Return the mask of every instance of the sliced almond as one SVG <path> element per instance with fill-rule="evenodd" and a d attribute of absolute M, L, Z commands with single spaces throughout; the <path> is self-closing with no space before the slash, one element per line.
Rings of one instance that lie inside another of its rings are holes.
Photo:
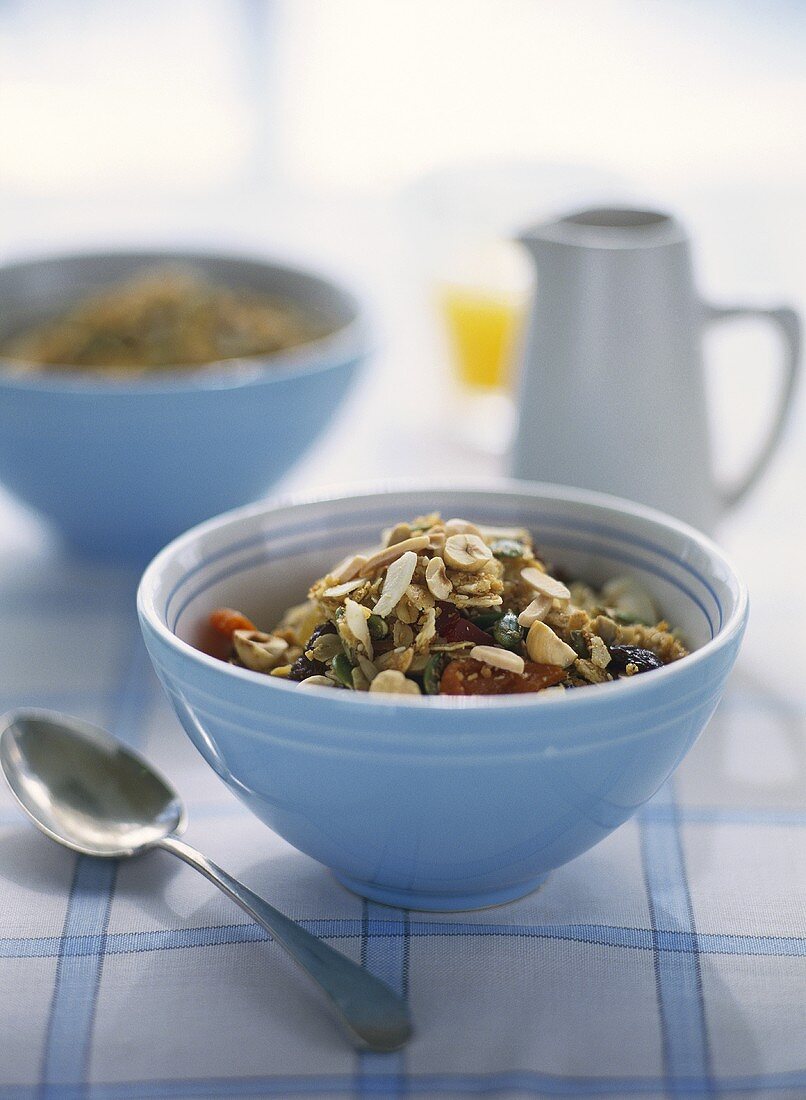
<path fill-rule="evenodd" d="M 521 578 L 536 591 L 553 599 L 570 600 L 570 591 L 563 583 L 534 567 L 528 567 L 521 570 Z"/>
<path fill-rule="evenodd" d="M 447 536 L 464 533 L 471 534 L 481 537 L 481 532 L 476 525 L 466 520 L 458 518 L 454 518 L 445 522 L 444 527 Z"/>
<path fill-rule="evenodd" d="M 411 526 L 407 523 L 401 522 L 383 533 L 383 540 L 386 547 L 398 544 L 411 537 Z"/>
<path fill-rule="evenodd" d="M 426 583 L 429 590 L 436 599 L 447 600 L 452 591 L 452 585 L 447 576 L 444 560 L 438 556 L 430 559 L 426 567 L 425 574 Z"/>
<path fill-rule="evenodd" d="M 389 565 L 408 552 L 417 553 L 429 547 L 429 537 L 425 535 L 419 535 L 378 551 L 370 556 L 361 567 L 359 576 L 368 576 L 378 569 Z"/>
<path fill-rule="evenodd" d="M 358 643 L 362 645 L 368 659 L 373 660 L 373 649 L 367 621 L 370 614 L 370 610 L 348 598 L 345 602 L 345 620 L 347 627 Z"/>
<path fill-rule="evenodd" d="M 501 648 L 484 645 L 473 646 L 470 652 L 470 657 L 491 666 L 504 669 L 522 676 L 525 666 L 524 659 L 517 654 Z"/>
<path fill-rule="evenodd" d="M 366 556 L 359 554 L 350 554 L 341 561 L 329 574 L 335 581 L 340 582 L 350 581 L 357 576 L 360 569 L 366 561 Z"/>
<path fill-rule="evenodd" d="M 468 572 L 478 572 L 493 558 L 492 552 L 480 536 L 470 533 L 458 533 L 451 535 L 447 538 L 443 555 L 446 563 L 453 568 Z"/>
<path fill-rule="evenodd" d="M 375 605 L 374 613 L 384 619 L 395 608 L 410 584 L 417 565 L 417 553 L 413 550 L 409 550 L 389 564 L 383 584 L 380 597 Z"/>
<path fill-rule="evenodd" d="M 340 599 L 356 589 L 366 583 L 362 578 L 356 578 L 326 589 L 322 594 L 324 598 L 333 599 Z"/>
<path fill-rule="evenodd" d="M 378 673 L 369 686 L 369 693 L 381 693 L 415 695 L 421 695 L 420 689 L 415 681 L 409 679 L 400 671 L 389 669 Z"/>
<path fill-rule="evenodd" d="M 522 611 L 518 617 L 518 622 L 520 626 L 528 628 L 536 621 L 544 621 L 546 616 L 553 606 L 553 600 L 550 596 L 539 595 Z"/>
<path fill-rule="evenodd" d="M 546 624 L 538 620 L 530 626 L 526 641 L 527 651 L 530 659 L 537 663 L 554 665 L 565 668 L 572 664 L 578 656 L 574 649 L 561 640 Z"/>

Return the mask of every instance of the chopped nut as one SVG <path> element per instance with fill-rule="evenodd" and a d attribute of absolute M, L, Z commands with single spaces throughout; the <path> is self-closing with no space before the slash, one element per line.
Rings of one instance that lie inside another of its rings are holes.
<path fill-rule="evenodd" d="M 354 690 L 359 691 L 368 691 L 371 681 L 366 676 L 360 667 L 356 667 L 352 671 L 351 677 Z"/>
<path fill-rule="evenodd" d="M 417 683 L 405 677 L 402 672 L 392 669 L 388 669 L 378 673 L 369 686 L 370 693 L 382 693 L 416 695 L 420 695 L 421 691 Z"/>
<path fill-rule="evenodd" d="M 412 645 L 415 636 L 412 626 L 399 620 L 395 620 L 392 630 L 392 637 L 396 647 L 406 647 Z"/>
<path fill-rule="evenodd" d="M 413 624 L 418 620 L 421 613 L 421 609 L 409 599 L 407 594 L 402 597 L 397 606 L 396 611 L 397 618 L 402 622 L 408 624 Z"/>
<path fill-rule="evenodd" d="M 589 617 L 586 611 L 577 608 L 571 611 L 568 618 L 568 628 L 572 630 L 579 630 L 584 628 L 589 622 Z"/>
<path fill-rule="evenodd" d="M 238 658 L 246 668 L 259 672 L 269 672 L 287 659 L 288 642 L 273 635 L 257 631 L 237 630 L 232 634 L 233 645 Z"/>
<path fill-rule="evenodd" d="M 367 658 L 362 654 L 358 654 L 357 657 L 358 665 L 361 671 L 366 678 L 368 683 L 374 679 L 378 672 L 378 670 L 374 663 Z"/>
<path fill-rule="evenodd" d="M 436 635 L 436 611 L 434 607 L 426 610 L 421 621 L 422 623 L 421 628 L 416 637 L 415 642 L 415 649 L 419 652 L 425 650 Z"/>
<path fill-rule="evenodd" d="M 378 569 L 389 565 L 411 550 L 416 553 L 429 547 L 429 538 L 425 535 L 419 535 L 378 551 L 368 558 L 360 570 L 360 576 L 369 576 Z"/>
<path fill-rule="evenodd" d="M 589 629 L 596 634 L 608 645 L 613 644 L 617 639 L 619 632 L 618 624 L 608 617 L 603 615 L 599 615 L 589 623 Z"/>
<path fill-rule="evenodd" d="M 531 660 L 537 663 L 556 665 L 565 668 L 572 664 L 577 658 L 575 650 L 564 642 L 544 623 L 538 620 L 530 627 L 526 642 L 527 651 Z"/>
<path fill-rule="evenodd" d="M 447 537 L 444 552 L 444 559 L 449 566 L 467 572 L 474 573 L 484 568 L 485 564 L 493 559 L 492 551 L 479 536 L 471 533 L 459 533 Z"/>
<path fill-rule="evenodd" d="M 601 669 L 605 669 L 611 661 L 611 656 L 603 640 L 597 634 L 591 634 L 587 639 L 590 650 L 591 660 L 594 665 Z"/>
<path fill-rule="evenodd" d="M 407 600 L 422 612 L 434 606 L 434 598 L 426 586 L 416 583 L 412 583 L 407 587 L 406 594 Z"/>
<path fill-rule="evenodd" d="M 426 583 L 429 590 L 436 599 L 447 600 L 452 591 L 452 583 L 448 580 L 444 560 L 438 556 L 429 560 L 425 573 Z"/>
<path fill-rule="evenodd" d="M 610 675 L 603 669 L 598 666 L 592 661 L 584 659 L 577 659 L 574 664 L 575 671 L 583 679 L 592 684 L 607 682 L 611 679 Z"/>
<path fill-rule="evenodd" d="M 521 578 L 536 591 L 553 599 L 570 600 L 570 591 L 564 584 L 535 567 L 527 567 L 521 570 Z"/>
<path fill-rule="evenodd" d="M 413 648 L 408 648 L 398 647 L 379 656 L 375 662 L 376 666 L 380 671 L 391 670 L 395 670 L 404 673 L 411 667 L 415 652 Z"/>
<path fill-rule="evenodd" d="M 334 599 L 340 599 L 360 587 L 366 582 L 360 578 L 356 578 L 326 589 L 322 594 L 323 598 Z"/>
<path fill-rule="evenodd" d="M 364 652 L 370 661 L 373 657 L 373 647 L 367 621 L 371 612 L 363 606 L 348 598 L 345 602 L 345 621 L 349 630 L 358 643 L 363 646 Z"/>
<path fill-rule="evenodd" d="M 521 627 L 529 627 L 537 620 L 543 621 L 545 617 L 552 607 L 553 601 L 550 596 L 540 595 L 533 600 L 518 616 L 518 622 Z"/>
<path fill-rule="evenodd" d="M 522 657 L 510 651 L 496 647 L 484 645 L 473 646 L 470 652 L 470 657 L 491 666 L 501 668 L 522 675 L 525 667 L 525 663 Z"/>
<path fill-rule="evenodd" d="M 429 549 L 434 553 L 438 555 L 442 555 L 447 537 L 444 531 L 437 530 L 429 532 Z"/>
<path fill-rule="evenodd" d="M 397 605 L 405 593 L 412 579 L 417 563 L 417 554 L 413 551 L 406 551 L 396 560 L 388 566 L 380 597 L 373 610 L 376 615 L 385 618 Z"/>

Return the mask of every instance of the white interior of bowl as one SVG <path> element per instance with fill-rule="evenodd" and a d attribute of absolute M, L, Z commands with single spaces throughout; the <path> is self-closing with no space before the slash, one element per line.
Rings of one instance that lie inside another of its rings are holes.
<path fill-rule="evenodd" d="M 310 583 L 333 567 L 344 555 L 377 544 L 381 528 L 430 510 L 441 511 L 446 518 L 458 515 L 476 522 L 530 528 L 539 552 L 546 561 L 563 567 L 571 576 L 598 585 L 614 575 L 633 574 L 648 589 L 672 626 L 679 628 L 692 651 L 714 638 L 735 616 L 743 597 L 741 587 L 718 549 L 685 526 L 646 510 L 573 490 L 516 487 L 502 490 L 443 489 L 398 491 L 268 509 L 242 511 L 198 528 L 173 544 L 152 564 L 144 582 L 145 595 L 156 615 L 177 637 L 193 646 L 198 645 L 211 610 L 219 605 L 240 609 L 265 630 L 275 625 L 287 607 L 304 599 Z"/>

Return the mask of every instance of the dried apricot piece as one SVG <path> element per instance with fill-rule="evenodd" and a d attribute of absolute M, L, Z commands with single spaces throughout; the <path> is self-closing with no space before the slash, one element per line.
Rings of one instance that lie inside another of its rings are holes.
<path fill-rule="evenodd" d="M 223 635 L 231 638 L 236 630 L 256 631 L 256 626 L 245 615 L 238 611 L 230 608 L 217 608 L 210 614 L 209 621 L 214 630 Z"/>
<path fill-rule="evenodd" d="M 566 671 L 557 666 L 526 662 L 523 675 L 503 669 L 487 666 L 471 658 L 460 658 L 450 662 L 443 671 L 440 683 L 440 693 L 451 695 L 497 695 L 536 692 L 556 684 L 565 678 Z"/>

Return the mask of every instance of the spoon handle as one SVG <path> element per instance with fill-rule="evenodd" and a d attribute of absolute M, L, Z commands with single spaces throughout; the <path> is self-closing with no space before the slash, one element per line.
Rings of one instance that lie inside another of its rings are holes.
<path fill-rule="evenodd" d="M 200 853 L 172 834 L 159 841 L 157 846 L 171 852 L 196 869 L 217 886 L 269 932 L 319 985 L 331 1001 L 357 1045 L 379 1051 L 393 1051 L 404 1045 L 413 1033 L 407 1006 L 387 985 L 288 918 Z"/>

